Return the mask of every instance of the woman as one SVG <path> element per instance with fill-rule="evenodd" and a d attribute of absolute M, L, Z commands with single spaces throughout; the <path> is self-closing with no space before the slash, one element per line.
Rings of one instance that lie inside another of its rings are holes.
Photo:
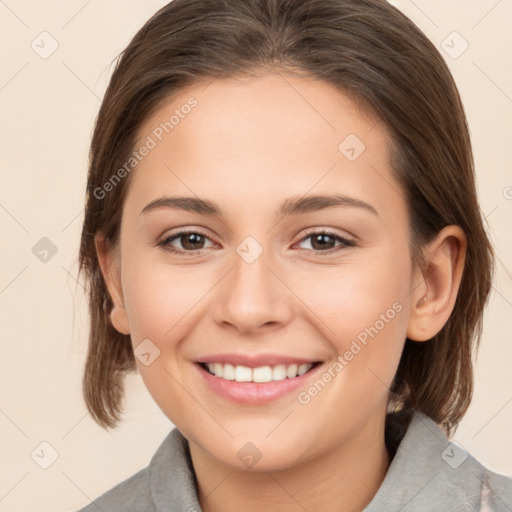
<path fill-rule="evenodd" d="M 512 510 L 512 480 L 490 471 L 449 439 L 470 404 L 473 383 L 471 353 L 479 338 L 483 309 L 490 290 L 493 255 L 478 207 L 470 142 L 463 106 L 452 78 L 439 52 L 409 19 L 382 0 L 205 1 L 172 0 L 143 26 L 122 54 L 106 92 L 93 135 L 80 264 L 89 284 L 91 331 L 83 388 L 88 409 L 100 426 L 112 429 L 120 419 L 124 374 L 138 370 L 155 401 L 175 426 L 148 466 L 82 510 L 278 511 Z"/>

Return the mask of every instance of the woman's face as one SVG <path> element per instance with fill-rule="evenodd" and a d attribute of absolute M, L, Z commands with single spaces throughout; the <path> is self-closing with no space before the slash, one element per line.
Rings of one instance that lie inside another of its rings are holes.
<path fill-rule="evenodd" d="M 383 423 L 389 391 L 407 334 L 413 287 L 418 281 L 410 259 L 406 203 L 389 165 L 386 132 L 382 124 L 360 112 L 349 98 L 323 81 L 269 73 L 261 77 L 201 82 L 182 90 L 148 119 L 139 135 L 138 159 L 123 209 L 120 242 L 120 283 L 126 314 L 118 312 L 118 321 L 130 332 L 140 373 L 155 402 L 184 435 L 207 455 L 241 469 L 267 470 L 290 467 L 356 441 L 371 440 Z M 202 363 L 209 362 L 222 377 L 211 375 Z"/>

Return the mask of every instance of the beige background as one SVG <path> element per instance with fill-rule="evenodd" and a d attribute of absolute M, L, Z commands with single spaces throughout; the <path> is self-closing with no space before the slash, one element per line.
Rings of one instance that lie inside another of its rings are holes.
<path fill-rule="evenodd" d="M 153 402 L 138 376 L 128 377 L 125 421 L 115 432 L 105 433 L 87 415 L 81 395 L 81 379 L 87 340 L 87 311 L 81 285 L 76 283 L 77 257 L 83 212 L 88 143 L 96 114 L 112 68 L 111 63 L 146 19 L 166 2 L 152 1 L 77 0 L 37 2 L 25 0 L 0 1 L 1 66 L 0 75 L 2 183 L 0 201 L 1 250 L 0 257 L 1 356 L 0 361 L 0 511 L 72 512 L 145 466 L 172 425 Z M 441 50 L 457 81 L 466 108 L 474 145 L 480 199 L 500 261 L 486 320 L 479 357 L 474 400 L 454 439 L 491 469 L 512 475 L 512 238 L 511 234 L 512 206 L 512 2 L 508 0 L 449 1 L 403 0 L 392 2 L 407 14 Z M 51 240 L 58 252 L 42 263 L 31 250 L 44 236 Z M 457 31 L 470 47 L 457 58 L 452 58 L 464 48 L 464 41 L 452 32 Z M 48 56 L 53 44 L 59 47 Z"/>

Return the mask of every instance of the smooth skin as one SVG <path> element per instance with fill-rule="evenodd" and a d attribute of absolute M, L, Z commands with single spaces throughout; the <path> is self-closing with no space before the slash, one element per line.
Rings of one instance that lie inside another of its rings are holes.
<path fill-rule="evenodd" d="M 112 322 L 119 332 L 130 334 L 134 348 L 147 338 L 159 348 L 161 354 L 148 366 L 136 361 L 144 382 L 157 404 L 189 441 L 201 506 L 204 512 L 261 511 L 360 511 L 369 503 L 383 481 L 390 462 L 384 441 L 384 423 L 389 391 L 406 338 L 426 342 L 442 329 L 453 309 L 464 265 L 467 238 L 458 226 L 447 226 L 424 250 L 427 266 L 425 275 L 413 264 L 409 248 L 408 215 L 403 191 L 393 175 L 388 160 L 388 139 L 385 127 L 329 83 L 276 71 L 257 76 L 198 82 L 179 91 L 149 118 L 138 135 L 140 143 L 192 96 L 199 102 L 134 169 L 123 210 L 119 247 L 109 252 L 100 234 L 95 238 L 99 260 L 113 301 Z M 365 328 L 371 326 L 396 302 L 402 309 L 308 404 L 301 404 L 295 391 L 267 405 L 240 405 L 213 393 L 200 377 L 195 362 L 206 355 L 222 353 L 289 355 L 322 362 L 327 370 Z M 343 195 L 366 203 L 376 210 L 346 204 L 284 217 L 277 212 L 282 201 L 316 195 Z M 222 218 L 165 206 L 141 214 L 146 205 L 162 196 L 184 196 L 212 200 L 223 212 Z M 349 134 L 356 134 L 366 149 L 352 162 L 338 148 Z M 250 235 L 264 251 L 250 264 L 235 249 Z M 248 441 L 257 447 L 262 458 L 250 468 L 236 455 Z M 346 245 L 332 238 L 307 237 L 323 229 L 347 239 L 355 245 Z M 206 238 L 168 238 L 184 229 L 200 229 Z M 175 254 L 169 248 L 188 252 Z"/>

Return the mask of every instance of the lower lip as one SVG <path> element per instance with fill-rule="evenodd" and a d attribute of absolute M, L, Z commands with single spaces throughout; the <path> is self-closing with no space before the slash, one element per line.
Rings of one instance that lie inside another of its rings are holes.
<path fill-rule="evenodd" d="M 263 383 L 245 382 L 238 382 L 234 380 L 226 380 L 220 377 L 216 377 L 203 368 L 199 363 L 194 364 L 198 369 L 202 377 L 212 390 L 221 396 L 238 403 L 245 404 L 259 405 L 269 403 L 295 391 L 305 385 L 306 381 L 316 374 L 323 365 L 320 364 L 314 367 L 304 374 L 293 378 L 286 378 L 282 380 Z"/>

